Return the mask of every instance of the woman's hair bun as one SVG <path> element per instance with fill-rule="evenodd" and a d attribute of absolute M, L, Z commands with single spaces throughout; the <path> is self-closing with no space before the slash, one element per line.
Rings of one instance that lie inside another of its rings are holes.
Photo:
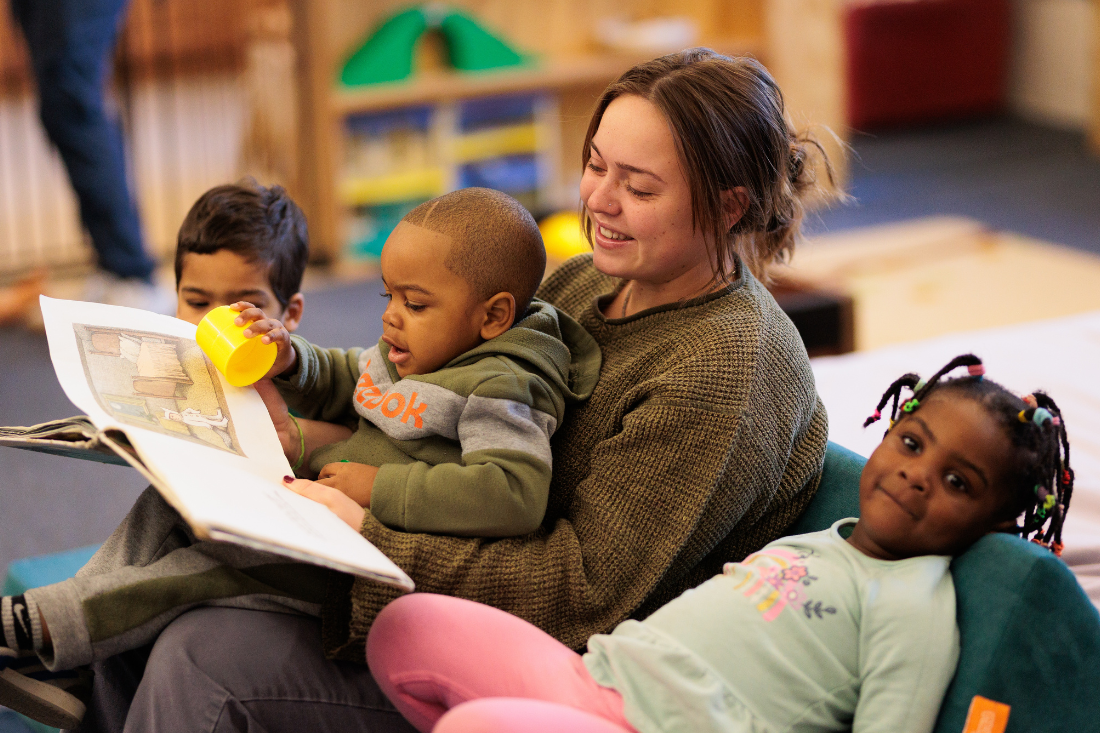
<path fill-rule="evenodd" d="M 807 153 L 803 144 L 799 142 L 795 142 L 791 144 L 788 167 L 788 179 L 793 186 L 801 179 L 806 163 Z"/>

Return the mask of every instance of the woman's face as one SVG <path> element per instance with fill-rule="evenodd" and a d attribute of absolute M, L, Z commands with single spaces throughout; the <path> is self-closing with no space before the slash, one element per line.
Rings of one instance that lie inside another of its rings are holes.
<path fill-rule="evenodd" d="M 650 102 L 639 96 L 629 95 L 616 98 L 607 108 L 592 141 L 590 158 L 582 176 L 580 192 L 593 224 L 594 266 L 603 273 L 665 290 L 684 291 L 678 297 L 693 294 L 710 282 L 713 269 L 703 233 L 693 228 L 691 196 L 688 181 L 680 163 L 673 134 L 663 114 Z"/>

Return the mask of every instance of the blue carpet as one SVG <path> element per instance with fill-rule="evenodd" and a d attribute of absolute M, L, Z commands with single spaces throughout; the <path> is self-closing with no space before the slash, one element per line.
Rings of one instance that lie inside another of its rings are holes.
<path fill-rule="evenodd" d="M 1084 133 L 1053 129 L 1008 118 L 916 130 L 854 136 L 855 155 L 850 164 L 850 191 L 857 203 L 810 217 L 808 232 L 832 231 L 934 215 L 961 215 L 980 220 L 998 229 L 1008 230 L 1100 254 L 1100 158 L 1087 150 Z"/>

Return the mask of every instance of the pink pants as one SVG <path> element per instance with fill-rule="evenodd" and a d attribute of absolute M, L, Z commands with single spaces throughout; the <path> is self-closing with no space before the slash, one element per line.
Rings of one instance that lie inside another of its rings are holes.
<path fill-rule="evenodd" d="M 374 623 L 367 641 L 367 660 L 378 685 L 400 711 L 419 731 L 440 733 L 493 732 L 538 733 L 567 730 L 582 733 L 619 733 L 635 731 L 623 716 L 623 700 L 617 691 L 598 685 L 588 673 L 580 656 L 535 626 L 501 610 L 470 601 L 439 595 L 416 593 L 396 599 L 383 610 Z"/>

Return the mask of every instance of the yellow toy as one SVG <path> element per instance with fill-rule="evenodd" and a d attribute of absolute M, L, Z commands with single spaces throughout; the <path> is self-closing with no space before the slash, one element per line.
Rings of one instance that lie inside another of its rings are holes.
<path fill-rule="evenodd" d="M 548 216 L 539 223 L 539 228 L 543 238 L 544 244 L 548 258 L 555 260 L 563 261 L 577 255 L 591 251 L 591 247 L 584 235 L 581 225 L 580 217 L 576 212 L 564 211 Z"/>
<path fill-rule="evenodd" d="M 277 354 L 277 347 L 274 343 L 264 344 L 259 337 L 245 338 L 243 332 L 247 326 L 237 326 L 234 322 L 239 313 L 227 305 L 213 309 L 205 315 L 198 325 L 196 333 L 196 342 L 223 375 L 230 385 L 240 387 L 251 385 L 263 377 L 273 365 Z"/>

